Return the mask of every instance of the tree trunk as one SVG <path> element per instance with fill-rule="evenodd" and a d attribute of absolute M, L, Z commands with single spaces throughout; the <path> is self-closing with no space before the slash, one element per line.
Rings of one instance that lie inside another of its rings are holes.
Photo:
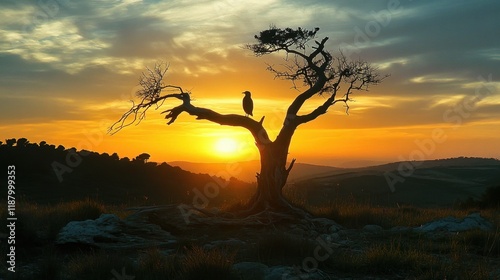
<path fill-rule="evenodd" d="M 257 174 L 257 190 L 256 192 L 250 201 L 249 208 L 249 212 L 257 212 L 270 209 L 275 210 L 290 210 L 291 206 L 282 195 L 282 190 L 286 183 L 290 169 L 286 169 L 286 163 L 289 145 L 273 142 L 260 147 L 261 166 L 260 173 Z"/>

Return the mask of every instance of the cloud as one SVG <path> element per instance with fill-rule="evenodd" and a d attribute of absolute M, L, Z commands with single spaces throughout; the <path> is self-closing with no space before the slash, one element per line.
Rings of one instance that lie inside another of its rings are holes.
<path fill-rule="evenodd" d="M 151 67 L 160 59 L 170 63 L 168 82 L 178 84 L 193 92 L 197 104 L 210 106 L 223 99 L 219 109 L 224 112 L 240 112 L 240 91 L 249 90 L 255 93 L 256 113 L 266 115 L 266 123 L 274 129 L 280 128 L 281 122 L 268 123 L 271 118 L 278 119 L 296 93 L 288 82 L 273 80 L 272 74 L 265 71 L 265 62 L 282 64 L 282 57 L 272 55 L 257 58 L 240 46 L 253 41 L 253 35 L 273 24 L 283 27 L 321 28 L 318 37 L 329 36 L 328 49 L 336 55 L 340 46 L 345 46 L 353 58 L 365 59 L 380 68 L 380 72 L 392 75 L 368 93 L 355 94 L 350 116 L 345 116 L 345 108 L 337 106 L 313 123 L 305 125 L 305 129 L 342 128 L 372 129 L 390 127 L 447 125 L 443 118 L 443 112 L 461 102 L 483 84 L 478 77 L 491 77 L 489 84 L 495 90 L 477 104 L 467 124 L 495 123 L 499 118 L 500 76 L 496 75 L 500 66 L 500 39 L 497 35 L 499 1 L 385 1 L 274 0 L 270 1 L 205 0 L 201 1 L 116 0 L 96 1 L 58 0 L 53 1 L 1 1 L 0 9 L 0 117 L 14 124 L 60 120 L 74 121 L 119 116 L 129 104 L 128 100 L 137 88 L 137 78 L 147 65 Z M 322 98 L 318 97 L 304 107 L 304 112 L 310 111 Z M 192 117 L 187 116 L 181 120 L 192 121 Z"/>

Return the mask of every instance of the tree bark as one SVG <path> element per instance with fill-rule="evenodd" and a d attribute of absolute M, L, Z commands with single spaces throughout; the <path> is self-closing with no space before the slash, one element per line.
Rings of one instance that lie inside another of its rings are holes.
<path fill-rule="evenodd" d="M 288 128 L 285 130 L 291 130 L 292 132 L 286 137 L 277 138 L 276 141 L 268 143 L 259 147 L 260 158 L 261 166 L 260 171 L 257 175 L 257 190 L 253 197 L 251 198 L 248 209 L 249 212 L 257 212 L 272 209 L 270 210 L 288 211 L 293 208 L 283 196 L 282 190 L 286 183 L 290 172 L 296 159 L 292 160 L 288 168 L 286 167 L 289 148 L 291 137 L 293 133 L 293 129 Z"/>

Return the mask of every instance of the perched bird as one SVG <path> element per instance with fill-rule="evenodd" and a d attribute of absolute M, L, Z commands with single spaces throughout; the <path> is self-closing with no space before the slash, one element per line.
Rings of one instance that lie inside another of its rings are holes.
<path fill-rule="evenodd" d="M 241 94 L 245 94 L 245 96 L 243 99 L 242 103 L 244 111 L 247 114 L 244 116 L 253 116 L 253 101 L 251 97 L 251 93 L 249 91 L 245 91 Z"/>

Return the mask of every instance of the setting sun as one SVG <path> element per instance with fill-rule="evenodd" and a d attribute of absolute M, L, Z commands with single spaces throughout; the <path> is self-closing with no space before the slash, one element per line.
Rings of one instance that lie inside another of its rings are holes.
<path fill-rule="evenodd" d="M 214 150 L 217 155 L 226 157 L 234 155 L 236 153 L 238 145 L 237 141 L 231 138 L 222 138 L 218 140 L 217 140 L 214 147 Z"/>

